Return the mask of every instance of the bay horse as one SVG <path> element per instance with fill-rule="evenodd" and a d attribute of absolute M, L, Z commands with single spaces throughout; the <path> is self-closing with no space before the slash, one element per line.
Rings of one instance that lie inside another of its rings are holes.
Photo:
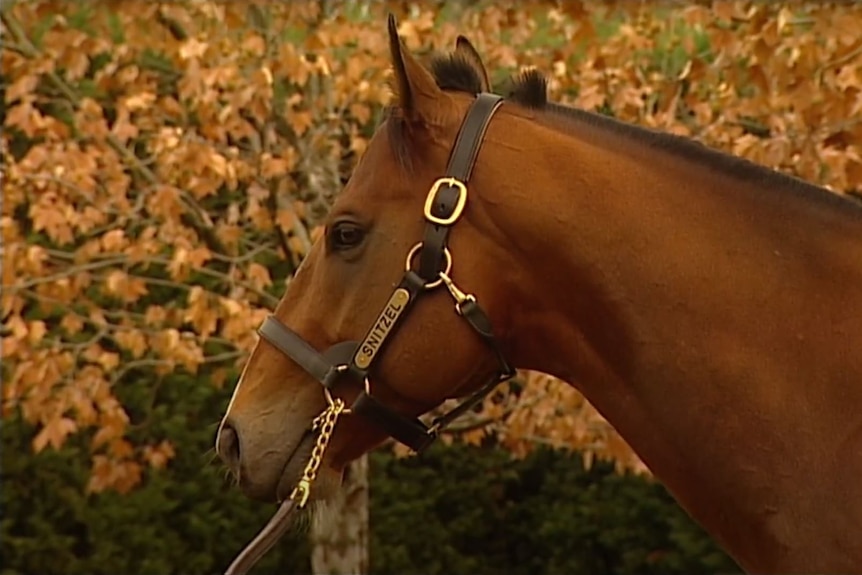
<path fill-rule="evenodd" d="M 545 79 L 536 72 L 523 73 L 506 99 L 492 94 L 481 59 L 466 39 L 459 38 L 456 50 L 424 67 L 403 45 L 391 16 L 388 29 L 396 99 L 328 216 L 323 236 L 316 242 L 275 310 L 262 327 L 218 431 L 217 450 L 250 498 L 293 502 L 326 501 L 338 488 L 344 466 L 391 436 L 419 452 L 463 407 L 428 426 L 418 418 L 450 398 L 471 396 L 471 402 L 519 369 L 542 371 L 572 384 L 608 419 L 676 499 L 746 571 L 761 573 L 862 573 L 862 207 L 839 195 L 678 136 L 656 132 L 547 101 Z"/>

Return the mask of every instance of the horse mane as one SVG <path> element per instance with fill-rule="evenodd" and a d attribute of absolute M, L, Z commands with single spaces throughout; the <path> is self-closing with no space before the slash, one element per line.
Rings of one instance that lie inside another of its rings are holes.
<path fill-rule="evenodd" d="M 481 91 L 482 81 L 480 74 L 473 64 L 459 53 L 438 55 L 431 60 L 430 69 L 437 84 L 442 90 L 458 91 L 473 94 L 477 94 Z M 507 99 L 529 108 L 536 109 L 541 109 L 548 105 L 547 94 L 547 80 L 541 72 L 535 69 L 527 69 L 511 80 L 511 84 L 504 94 Z"/>

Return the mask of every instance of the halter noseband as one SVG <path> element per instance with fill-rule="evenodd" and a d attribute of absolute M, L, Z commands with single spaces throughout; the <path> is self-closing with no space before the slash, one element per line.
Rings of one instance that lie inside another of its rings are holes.
<path fill-rule="evenodd" d="M 493 332 L 491 323 L 474 296 L 460 291 L 451 278 L 452 257 L 447 246 L 449 230 L 461 218 L 467 199 L 467 187 L 487 126 L 504 99 L 500 96 L 481 92 L 472 104 L 461 126 L 449 159 L 446 174 L 432 185 L 424 206 L 426 225 L 423 239 L 410 250 L 406 259 L 404 275 L 375 321 L 360 342 L 346 341 L 335 344 L 321 353 L 273 315 L 268 316 L 258 330 L 261 336 L 289 357 L 323 385 L 331 410 L 337 401 L 340 405 L 335 413 L 349 413 L 367 418 L 398 441 L 418 452 L 429 446 L 445 426 L 477 404 L 500 383 L 513 377 L 515 371 L 507 361 Z M 486 384 L 448 413 L 435 419 L 430 427 L 418 419 L 401 415 L 372 396 L 369 373 L 389 337 L 394 333 L 421 294 L 444 285 L 455 301 L 455 309 L 468 323 L 496 355 L 500 366 L 496 375 Z M 333 399 L 332 388 L 344 377 L 363 384 L 363 389 L 349 409 L 345 409 L 340 399 Z M 414 271 L 413 264 L 418 255 L 418 268 Z"/>

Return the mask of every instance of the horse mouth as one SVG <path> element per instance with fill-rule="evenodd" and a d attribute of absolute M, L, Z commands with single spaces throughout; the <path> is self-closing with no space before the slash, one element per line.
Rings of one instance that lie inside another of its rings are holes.
<path fill-rule="evenodd" d="M 226 571 L 226 575 L 245 575 L 278 541 L 289 529 L 296 513 L 301 511 L 302 504 L 291 497 L 296 486 L 299 482 L 311 457 L 317 434 L 309 428 L 303 434 L 294 450 L 287 458 L 275 489 L 275 497 L 279 507 L 276 513 L 258 534 L 236 557 Z"/>

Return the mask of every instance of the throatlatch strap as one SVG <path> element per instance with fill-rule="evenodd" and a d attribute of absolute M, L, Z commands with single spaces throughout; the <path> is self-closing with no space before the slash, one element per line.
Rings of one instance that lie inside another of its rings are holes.
<path fill-rule="evenodd" d="M 351 412 L 361 415 L 377 426 L 390 436 L 418 453 L 433 442 L 436 437 L 422 421 L 416 418 L 410 418 L 396 412 L 370 395 L 362 391 L 351 406 Z"/>
<path fill-rule="evenodd" d="M 494 352 L 501 367 L 500 376 L 500 381 L 504 381 L 514 376 L 516 372 L 510 365 L 506 359 L 493 332 L 491 321 L 474 298 L 459 304 L 459 309 L 462 315 L 474 330 Z"/>

